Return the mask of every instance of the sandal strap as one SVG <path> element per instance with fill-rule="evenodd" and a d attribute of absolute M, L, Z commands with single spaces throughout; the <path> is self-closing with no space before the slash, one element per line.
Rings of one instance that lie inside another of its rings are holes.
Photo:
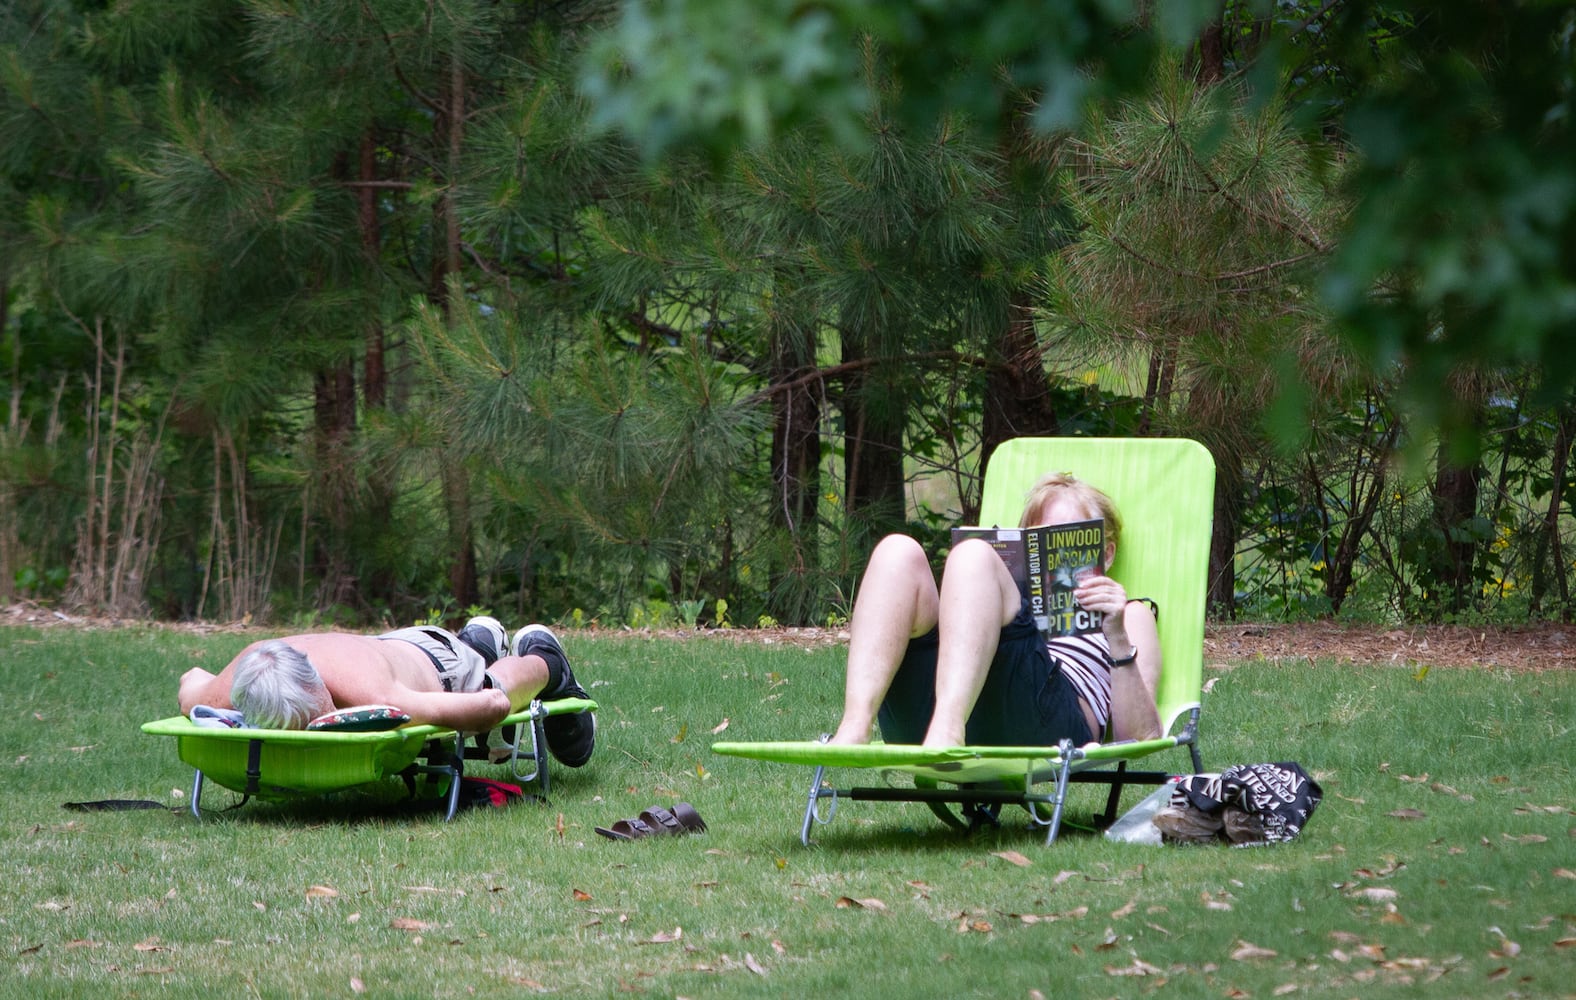
<path fill-rule="evenodd" d="M 685 829 L 691 832 L 703 832 L 707 830 L 707 825 L 691 804 L 686 802 L 680 802 L 675 804 L 673 811 L 676 815 L 677 820 L 682 824 Z"/>
<path fill-rule="evenodd" d="M 676 835 L 685 832 L 678 818 L 670 811 L 659 806 L 654 806 L 640 813 L 640 819 L 654 826 L 660 826 L 659 832 L 672 835 Z"/>

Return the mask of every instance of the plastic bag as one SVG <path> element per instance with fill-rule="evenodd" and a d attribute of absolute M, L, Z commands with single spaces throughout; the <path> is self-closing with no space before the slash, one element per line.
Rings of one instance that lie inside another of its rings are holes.
<path fill-rule="evenodd" d="M 1161 832 L 1154 822 L 1154 818 L 1170 801 L 1175 785 L 1172 779 L 1147 796 L 1119 818 L 1104 834 L 1105 839 L 1113 842 L 1145 844 L 1159 846 L 1162 842 Z"/>

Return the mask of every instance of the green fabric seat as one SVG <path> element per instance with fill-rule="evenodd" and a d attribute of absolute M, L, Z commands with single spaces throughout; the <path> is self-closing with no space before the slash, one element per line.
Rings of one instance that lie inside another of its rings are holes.
<path fill-rule="evenodd" d="M 1096 782 L 1110 785 L 1103 821 L 1113 820 L 1125 784 L 1158 784 L 1173 776 L 1169 771 L 1130 771 L 1128 763 L 1159 752 L 1186 747 L 1192 774 L 1203 770 L 1198 744 L 1208 564 L 1214 497 L 1214 462 L 1205 447 L 1185 438 L 1020 438 L 1003 443 L 992 456 L 985 478 L 980 524 L 1016 526 L 1029 488 L 1044 472 L 1069 471 L 1111 495 L 1123 517 L 1123 534 L 1110 574 L 1123 583 L 1130 597 L 1152 599 L 1157 605 L 1163 672 L 1155 701 L 1165 736 L 1140 742 L 1108 743 L 1087 750 L 1066 744 L 1056 747 L 957 747 L 939 751 L 878 743 L 862 747 L 834 747 L 818 741 L 718 742 L 711 749 L 720 754 L 815 767 L 800 837 L 807 845 L 814 822 L 830 822 L 839 798 L 925 802 L 949 824 L 966 825 L 946 807 L 1018 803 L 1047 828 L 1047 843 L 1056 839 L 1068 782 Z M 830 768 L 908 774 L 914 787 L 873 786 L 833 787 L 826 779 Z"/>

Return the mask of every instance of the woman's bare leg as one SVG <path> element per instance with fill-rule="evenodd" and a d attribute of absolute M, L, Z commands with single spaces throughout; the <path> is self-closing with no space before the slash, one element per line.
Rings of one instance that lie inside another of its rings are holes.
<path fill-rule="evenodd" d="M 870 742 L 877 712 L 891 684 L 910 639 L 928 632 L 937 623 L 938 593 L 927 556 L 921 546 L 908 536 L 892 535 L 883 539 L 872 553 L 860 583 L 850 621 L 850 635 L 843 715 L 832 743 L 859 744 Z"/>
<path fill-rule="evenodd" d="M 965 725 L 981 691 L 998 645 L 1000 630 L 1014 619 L 1022 603 L 1020 591 L 999 555 L 983 540 L 970 540 L 953 547 L 945 565 L 939 595 L 939 641 L 936 680 L 936 706 L 922 745 L 930 747 L 960 746 L 966 742 Z"/>

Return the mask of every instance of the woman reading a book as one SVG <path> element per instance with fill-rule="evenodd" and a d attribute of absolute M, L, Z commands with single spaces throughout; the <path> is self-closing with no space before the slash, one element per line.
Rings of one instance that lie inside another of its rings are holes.
<path fill-rule="evenodd" d="M 1027 601 L 999 554 L 983 539 L 968 539 L 954 545 L 946 560 L 939 589 L 922 546 L 910 537 L 892 534 L 876 545 L 862 578 L 851 619 L 844 711 L 831 743 L 868 743 L 877 720 L 885 741 L 939 747 L 968 745 L 1053 746 L 1068 738 L 1079 747 L 1101 739 L 1108 725 L 1115 741 L 1162 736 L 1154 699 L 1161 668 L 1157 623 L 1148 605 L 1129 599 L 1121 583 L 1094 571 L 1080 579 L 1073 595 L 1080 608 L 1101 614 L 1100 631 L 1046 640 L 1037 627 Z M 1044 475 L 1031 490 L 1020 522 L 1023 527 L 1103 519 L 1106 548 L 1104 565 L 1110 565 L 1122 528 L 1110 497 L 1069 474 Z"/>

